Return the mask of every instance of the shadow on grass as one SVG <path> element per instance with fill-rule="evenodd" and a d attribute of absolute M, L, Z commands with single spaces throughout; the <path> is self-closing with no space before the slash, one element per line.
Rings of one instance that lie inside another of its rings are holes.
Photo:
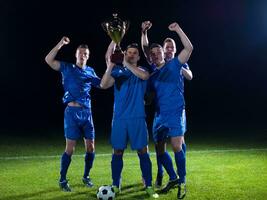
<path fill-rule="evenodd" d="M 96 199 L 96 188 L 94 191 L 94 188 L 87 188 L 80 184 L 75 184 L 70 186 L 72 186 L 72 192 L 65 192 L 61 191 L 58 187 L 49 188 L 45 190 L 41 190 L 36 192 L 29 193 L 17 195 L 12 195 L 4 197 L 0 197 L 0 200 L 21 200 L 34 199 L 39 200 L 43 199 L 58 200 L 78 199 Z M 44 197 L 44 195 L 49 196 L 51 197 Z M 87 190 L 80 190 L 81 188 L 85 189 Z"/>
<path fill-rule="evenodd" d="M 35 199 L 40 199 L 41 195 L 44 194 L 56 192 L 58 192 L 59 189 L 57 188 L 50 188 L 50 189 L 38 191 L 38 192 L 29 193 L 25 194 L 17 195 L 12 195 L 4 197 L 5 198 L 0 197 L 0 200 L 14 200 L 19 199 L 21 200 L 31 198 L 32 200 L 35 196 L 37 198 Z"/>
<path fill-rule="evenodd" d="M 134 200 L 138 200 L 149 199 L 149 196 L 146 194 L 145 189 L 142 183 L 136 183 L 134 184 L 130 184 L 123 187 L 122 186 L 122 191 L 117 197 L 118 200 L 121 199 Z"/>
<path fill-rule="evenodd" d="M 91 188 L 87 190 L 80 190 L 80 189 L 85 187 L 81 187 L 81 184 L 75 184 L 77 185 L 72 185 L 73 192 L 64 192 L 60 191 L 58 187 L 49 188 L 45 190 L 41 190 L 36 192 L 29 193 L 17 195 L 13 195 L 2 197 L 0 197 L 0 200 L 21 200 L 34 199 L 39 200 L 45 198 L 45 199 L 54 200 L 58 200 L 85 199 L 97 199 L 96 195 L 97 189 L 95 188 Z M 143 185 L 140 183 L 138 184 L 132 184 L 122 187 L 122 192 L 118 195 L 116 199 L 139 200 L 149 199 L 149 197 L 145 192 Z M 43 196 L 44 195 L 49 196 L 46 198 Z"/>

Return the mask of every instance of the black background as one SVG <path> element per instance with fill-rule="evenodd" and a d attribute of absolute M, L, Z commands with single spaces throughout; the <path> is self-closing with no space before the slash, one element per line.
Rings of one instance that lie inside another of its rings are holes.
<path fill-rule="evenodd" d="M 62 36 L 68 36 L 72 42 L 67 46 L 63 46 L 56 59 L 75 62 L 74 54 L 77 46 L 82 43 L 88 44 L 91 52 L 88 64 L 94 67 L 97 74 L 101 77 L 106 69 L 104 55 L 110 39 L 101 27 L 101 22 L 112 17 L 112 13 L 117 12 L 122 20 L 130 20 L 130 27 L 122 42 L 123 49 L 128 44 L 134 42 L 140 43 L 140 31 L 141 21 L 152 20 L 153 26 L 149 33 L 149 41 L 162 43 L 165 37 L 172 37 L 176 40 L 178 52 L 182 47 L 178 36 L 168 30 L 168 25 L 176 20 L 190 39 L 194 47 L 189 63 L 195 78 L 190 82 L 186 81 L 185 87 L 188 127 L 191 133 L 196 135 L 200 131 L 208 132 L 217 131 L 227 132 L 238 131 L 266 131 L 267 89 L 266 73 L 267 69 L 267 1 L 233 1 L 214 0 L 194 1 L 182 0 L 160 1 L 57 1 L 1 1 L 0 6 L 0 41 L 1 71 L 0 75 L 1 93 L 1 124 L 0 129 L 2 135 L 11 131 L 23 134 L 37 130 L 63 130 L 63 111 L 62 98 L 63 92 L 60 73 L 53 71 L 44 61 L 46 54 L 55 46 Z M 110 130 L 113 105 L 113 89 L 103 90 L 93 89 L 91 93 L 94 119 L 96 128 L 105 132 Z M 150 124 L 152 107 L 147 107 L 149 124 Z M 139 64 L 146 65 L 143 54 Z"/>

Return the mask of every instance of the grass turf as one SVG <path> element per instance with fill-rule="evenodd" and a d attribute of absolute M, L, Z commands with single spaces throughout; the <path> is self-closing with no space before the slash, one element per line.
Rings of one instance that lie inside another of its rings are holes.
<path fill-rule="evenodd" d="M 71 193 L 63 193 L 58 189 L 59 161 L 60 157 L 64 148 L 64 139 L 56 137 L 47 137 L 43 136 L 37 139 L 37 136 L 26 138 L 9 136 L 0 142 L 0 200 L 32 199 L 57 200 L 96 199 L 96 192 L 98 187 L 102 185 L 111 183 L 111 172 L 110 168 L 111 154 L 111 147 L 105 139 L 99 138 L 96 143 L 96 157 L 91 174 L 95 187 L 90 189 L 83 186 L 81 180 L 84 165 L 83 158 L 83 144 L 79 141 L 68 172 L 68 177 L 73 190 Z M 267 160 L 266 137 L 264 133 L 260 139 L 253 137 L 240 140 L 222 136 L 215 139 L 211 139 L 205 138 L 192 140 L 188 139 L 187 166 L 187 194 L 186 199 L 203 200 L 230 200 L 234 199 L 247 200 L 245 199 L 265 200 L 267 196 Z M 147 199 L 141 180 L 141 175 L 139 165 L 139 161 L 135 152 L 128 150 L 124 156 L 124 165 L 122 177 L 122 193 L 115 199 Z M 161 194 L 159 199 L 176 199 L 176 195 L 177 189 L 173 189 L 167 194 Z M 153 167 L 153 176 L 155 179 L 156 171 L 156 164 L 155 155 L 152 151 L 151 156 Z M 164 183 L 166 183 L 168 178 L 165 172 Z M 153 151 L 152 143 L 149 148 Z"/>

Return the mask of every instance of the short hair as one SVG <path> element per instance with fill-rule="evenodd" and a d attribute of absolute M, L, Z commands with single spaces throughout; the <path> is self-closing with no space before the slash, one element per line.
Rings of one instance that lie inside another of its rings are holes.
<path fill-rule="evenodd" d="M 127 46 L 125 51 L 126 51 L 130 48 L 134 48 L 138 50 L 139 53 L 139 48 L 137 43 L 132 43 Z"/>
<path fill-rule="evenodd" d="M 166 38 L 163 43 L 164 44 L 167 42 L 176 42 L 171 38 Z"/>
<path fill-rule="evenodd" d="M 77 49 L 82 48 L 90 50 L 89 49 L 89 48 L 87 44 L 80 44 L 77 48 Z"/>
<path fill-rule="evenodd" d="M 88 49 L 89 53 L 90 53 L 90 52 L 89 48 L 87 44 L 81 44 L 77 47 L 76 51 L 81 48 L 86 49 Z"/>
<path fill-rule="evenodd" d="M 163 48 L 160 44 L 156 43 L 152 43 L 149 48 L 149 50 L 152 50 L 154 48 Z"/>

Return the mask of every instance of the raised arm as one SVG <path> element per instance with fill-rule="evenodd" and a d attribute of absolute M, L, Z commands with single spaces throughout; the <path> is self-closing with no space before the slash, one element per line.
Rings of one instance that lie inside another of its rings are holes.
<path fill-rule="evenodd" d="M 58 52 L 62 47 L 63 46 L 67 44 L 69 44 L 70 41 L 69 38 L 64 36 L 56 46 L 49 52 L 45 58 L 45 60 L 49 66 L 53 69 L 57 71 L 59 71 L 60 67 L 60 62 L 57 60 L 55 58 Z"/>
<path fill-rule="evenodd" d="M 150 63 L 149 56 L 149 43 L 147 35 L 147 31 L 152 27 L 152 23 L 149 21 L 144 21 L 141 26 L 141 42 L 142 50 L 146 58 L 148 63 Z"/>
<path fill-rule="evenodd" d="M 115 81 L 113 77 L 111 75 L 112 70 L 115 64 L 111 62 L 111 58 L 110 58 L 115 48 L 116 44 L 112 41 L 108 47 L 108 48 L 105 55 L 106 62 L 107 68 L 101 80 L 100 86 L 102 89 L 106 89 L 112 86 L 113 86 L 113 85 Z"/>
<path fill-rule="evenodd" d="M 178 35 L 179 36 L 182 43 L 184 47 L 180 53 L 178 55 L 178 60 L 183 64 L 187 62 L 188 61 L 193 50 L 193 47 L 190 41 L 186 35 L 183 31 L 178 24 L 179 23 L 173 22 L 175 23 L 170 24 L 168 28 L 169 28 L 170 31 L 175 31 Z"/>

